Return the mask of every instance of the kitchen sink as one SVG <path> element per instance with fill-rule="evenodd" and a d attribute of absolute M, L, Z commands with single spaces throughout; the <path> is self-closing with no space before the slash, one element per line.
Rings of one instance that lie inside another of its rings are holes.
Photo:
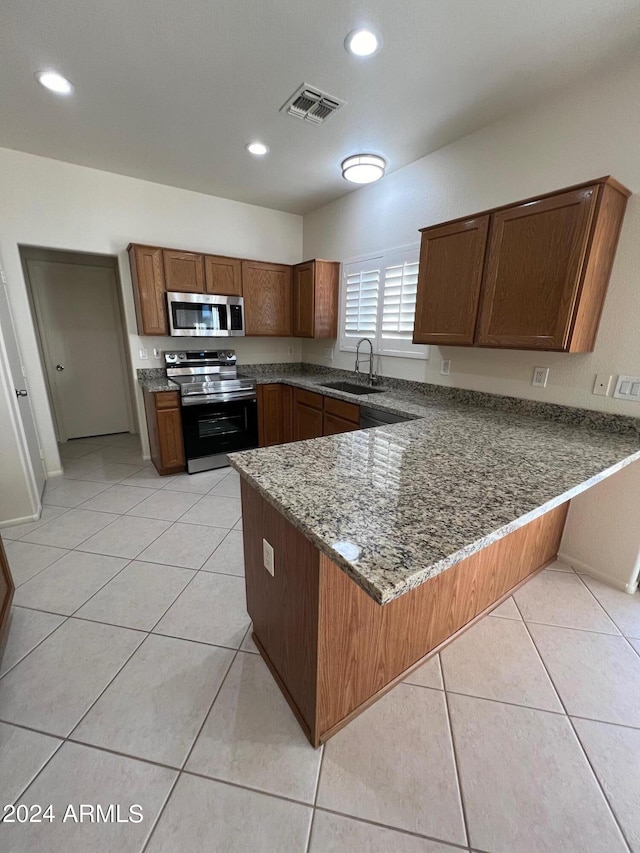
<path fill-rule="evenodd" d="M 337 381 L 335 382 L 325 383 L 320 386 L 322 387 L 345 392 L 357 395 L 366 395 L 380 393 L 386 389 L 378 388 L 374 388 L 370 386 L 365 386 L 344 381 Z"/>

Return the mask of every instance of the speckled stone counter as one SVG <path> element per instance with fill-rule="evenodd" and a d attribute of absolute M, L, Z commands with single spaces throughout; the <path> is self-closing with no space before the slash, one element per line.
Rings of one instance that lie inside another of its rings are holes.
<path fill-rule="evenodd" d="M 640 457 L 640 444 L 631 419 L 620 419 L 620 433 L 593 428 L 598 419 L 575 417 L 582 425 L 468 405 L 461 402 L 413 397 L 407 392 L 393 390 L 364 399 L 318 387 L 323 376 L 283 375 L 257 377 L 258 381 L 283 382 L 419 418 L 411 422 L 234 454 L 230 458 L 231 464 L 267 500 L 380 605 L 393 600 L 562 503 Z"/>
<path fill-rule="evenodd" d="M 152 393 L 167 391 L 174 391 L 179 390 L 179 386 L 167 378 L 165 369 L 161 368 L 148 368 L 140 369 L 137 370 L 137 379 L 142 388 Z"/>

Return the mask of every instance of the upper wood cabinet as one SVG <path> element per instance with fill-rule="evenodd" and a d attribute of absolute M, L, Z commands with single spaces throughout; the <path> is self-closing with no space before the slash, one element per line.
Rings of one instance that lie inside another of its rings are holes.
<path fill-rule="evenodd" d="M 292 325 L 291 308 L 291 278 L 292 268 L 287 265 L 272 264 L 262 262 L 242 261 L 242 276 L 245 318 L 245 335 L 264 336 L 291 336 Z"/>
<path fill-rule="evenodd" d="M 339 263 L 321 260 L 313 260 L 294 266 L 293 271 L 293 336 L 316 338 L 337 338 L 338 297 L 339 287 Z"/>
<path fill-rule="evenodd" d="M 242 263 L 240 259 L 221 256 L 206 255 L 204 259 L 205 269 L 205 284 L 207 293 L 231 296 L 242 296 L 243 292 L 242 285 Z"/>
<path fill-rule="evenodd" d="M 203 293 L 205 289 L 204 258 L 201 254 L 171 250 L 163 250 L 166 291 Z"/>
<path fill-rule="evenodd" d="M 423 232 L 420 254 L 419 273 L 413 343 L 434 343 L 456 345 L 469 345 L 473 344 L 482 280 L 483 268 L 490 217 L 486 215 L 433 228 Z"/>
<path fill-rule="evenodd" d="M 607 177 L 433 228 L 423 229 L 414 338 L 415 343 L 456 344 L 503 348 L 575 352 L 592 352 L 629 192 L 611 177 Z"/>
<path fill-rule="evenodd" d="M 130 245 L 128 249 L 133 286 L 138 332 L 143 335 L 163 336 L 168 334 L 168 327 L 165 297 L 166 292 L 162 252 L 160 248 L 141 245 Z"/>

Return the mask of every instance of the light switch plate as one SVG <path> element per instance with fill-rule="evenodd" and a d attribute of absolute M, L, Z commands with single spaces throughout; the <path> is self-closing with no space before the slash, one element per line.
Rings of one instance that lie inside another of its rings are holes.
<path fill-rule="evenodd" d="M 532 383 L 531 381 L 532 386 L 541 387 L 545 388 L 547 383 L 549 372 L 549 368 L 540 367 L 536 367 L 533 372 Z"/>
<path fill-rule="evenodd" d="M 592 394 L 597 395 L 608 396 L 611 384 L 612 376 L 603 374 L 596 375 Z"/>
<path fill-rule="evenodd" d="M 148 353 L 146 348 L 140 348 L 139 351 L 139 358 L 142 360 L 147 360 L 148 358 Z"/>
<path fill-rule="evenodd" d="M 450 359 L 442 360 L 441 361 L 440 371 L 441 375 L 450 375 L 450 367 L 451 363 Z"/>
<path fill-rule="evenodd" d="M 640 402 L 640 377 L 636 376 L 618 376 L 616 385 L 613 396 L 619 399 Z"/>
<path fill-rule="evenodd" d="M 266 570 L 274 577 L 274 550 L 270 543 L 267 540 L 263 538 L 263 563 Z"/>

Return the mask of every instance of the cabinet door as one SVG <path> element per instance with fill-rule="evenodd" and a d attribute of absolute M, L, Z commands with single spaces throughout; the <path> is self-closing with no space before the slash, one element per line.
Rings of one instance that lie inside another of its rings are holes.
<path fill-rule="evenodd" d="M 597 193 L 596 186 L 562 193 L 542 200 L 516 206 L 493 214 L 476 342 L 483 346 L 551 350 L 563 350 L 567 345 L 589 237 Z"/>
<path fill-rule="evenodd" d="M 284 443 L 291 440 L 291 388 L 281 384 L 258 385 L 258 406 L 260 447 L 265 447 Z"/>
<path fill-rule="evenodd" d="M 0 663 L 2 662 L 2 658 L 9 622 L 12 601 L 15 588 L 1 537 L 0 539 Z"/>
<path fill-rule="evenodd" d="M 180 409 L 167 409 L 156 411 L 159 450 L 163 469 L 180 469 L 184 467 L 185 460 L 182 427 Z"/>
<path fill-rule="evenodd" d="M 203 256 L 199 254 L 169 250 L 164 250 L 163 255 L 166 287 L 166 291 L 191 292 L 197 292 L 201 293 L 205 291 L 204 262 Z"/>
<path fill-rule="evenodd" d="M 290 266 L 256 262 L 242 261 L 242 280 L 245 315 L 245 335 L 278 336 L 291 337 L 291 305 L 292 271 Z"/>
<path fill-rule="evenodd" d="M 205 267 L 205 284 L 207 293 L 232 296 L 242 296 L 242 273 L 241 269 L 242 263 L 240 259 L 218 256 L 207 255 L 204 259 Z"/>
<path fill-rule="evenodd" d="M 462 345 L 473 345 L 479 300 L 489 221 L 489 216 L 485 215 L 464 221 L 432 228 L 422 232 L 413 342 L 421 344 Z"/>
<path fill-rule="evenodd" d="M 314 338 L 337 339 L 338 317 L 339 291 L 340 263 L 333 261 L 315 260 L 315 267 Z"/>
<path fill-rule="evenodd" d="M 140 335 L 158 335 L 163 336 L 168 334 L 168 329 L 165 294 L 166 289 L 165 284 L 162 254 L 162 249 L 147 246 L 133 245 L 129 247 L 129 255 L 136 311 L 138 331 Z"/>
<path fill-rule="evenodd" d="M 293 441 L 315 438 L 323 436 L 323 414 L 322 410 L 310 406 L 296 399 L 294 391 L 293 410 Z"/>
<path fill-rule="evenodd" d="M 325 411 L 323 414 L 323 435 L 325 436 L 337 434 L 349 431 L 359 430 L 359 425 L 354 422 Z"/>
<path fill-rule="evenodd" d="M 314 291 L 315 267 L 314 261 L 293 267 L 293 335 L 300 337 L 314 337 L 315 297 Z"/>

